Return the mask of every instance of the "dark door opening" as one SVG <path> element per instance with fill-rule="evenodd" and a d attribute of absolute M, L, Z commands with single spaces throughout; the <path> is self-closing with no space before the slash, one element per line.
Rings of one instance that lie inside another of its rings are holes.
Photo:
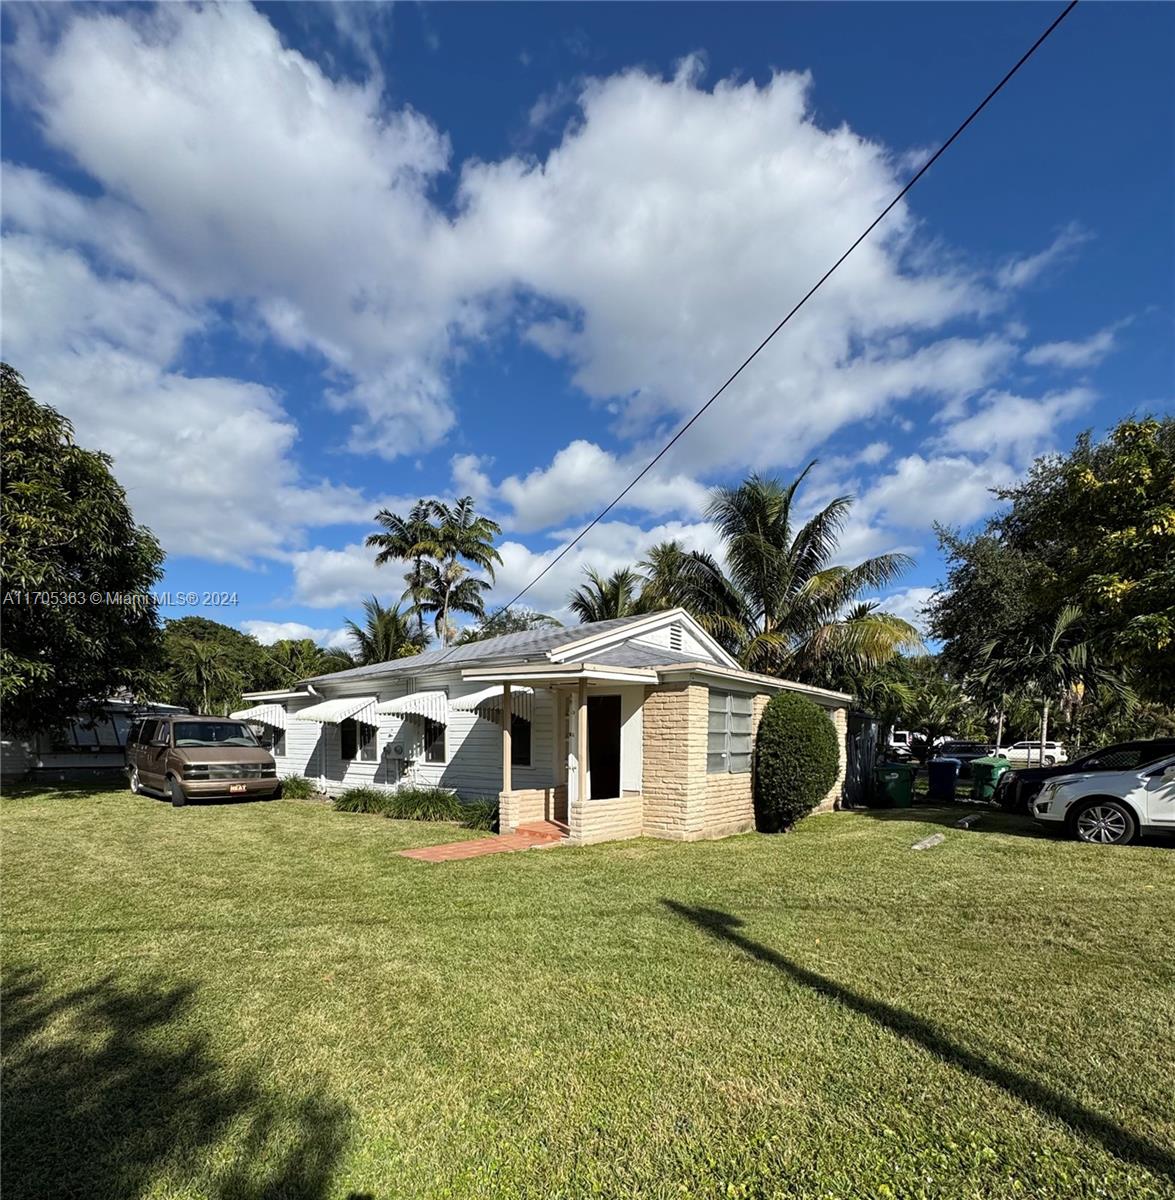
<path fill-rule="evenodd" d="M 588 697 L 588 743 L 590 799 L 610 799 L 620 797 L 621 702 L 619 696 Z"/>

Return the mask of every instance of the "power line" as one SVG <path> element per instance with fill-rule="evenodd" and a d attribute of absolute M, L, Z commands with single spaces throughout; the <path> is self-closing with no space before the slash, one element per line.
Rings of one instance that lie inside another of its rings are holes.
<path fill-rule="evenodd" d="M 1071 0 L 1062 11 L 938 149 L 909 180 L 871 223 L 758 345 L 718 389 L 673 435 L 661 449 L 605 508 L 598 514 L 536 575 L 509 601 L 495 610 L 494 615 L 511 607 L 529 591 L 616 506 L 718 399 L 746 368 L 881 222 L 979 115 L 1048 38 L 1076 6 L 1079 0 Z"/>

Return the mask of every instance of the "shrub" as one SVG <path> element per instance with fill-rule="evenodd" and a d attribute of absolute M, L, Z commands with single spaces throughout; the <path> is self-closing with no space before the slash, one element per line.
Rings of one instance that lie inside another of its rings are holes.
<path fill-rule="evenodd" d="M 298 775 L 293 775 L 282 778 L 282 793 L 284 798 L 307 799 L 319 794 L 319 787 L 308 778 Z"/>
<path fill-rule="evenodd" d="M 333 799 L 333 806 L 337 811 L 354 813 L 385 814 L 388 810 L 394 793 L 376 787 L 356 787 L 348 790 Z"/>
<path fill-rule="evenodd" d="M 462 805 L 455 795 L 446 789 L 435 787 L 405 786 L 389 794 L 391 803 L 384 811 L 385 815 L 394 819 L 426 821 L 460 821 L 462 816 Z"/>
<path fill-rule="evenodd" d="M 393 819 L 460 823 L 474 829 L 494 830 L 499 809 L 496 800 L 479 798 L 464 803 L 451 791 L 438 787 L 425 787 L 408 785 L 392 790 L 369 787 L 356 787 L 348 790 L 334 800 L 334 809 L 343 812 L 377 814 Z"/>
<path fill-rule="evenodd" d="M 839 752 L 836 729 L 828 715 L 815 703 L 793 693 L 781 692 L 768 702 L 759 726 L 755 743 L 754 790 L 757 824 L 762 832 L 776 832 L 787 829 L 809 813 L 825 797 L 835 781 L 839 766 Z"/>
<path fill-rule="evenodd" d="M 472 829 L 494 832 L 498 831 L 499 805 L 497 799 L 487 798 L 473 798 L 463 803 L 464 817 L 463 824 Z"/>

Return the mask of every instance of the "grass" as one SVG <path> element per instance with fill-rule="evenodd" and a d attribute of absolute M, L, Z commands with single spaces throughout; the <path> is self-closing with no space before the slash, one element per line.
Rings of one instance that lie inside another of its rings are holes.
<path fill-rule="evenodd" d="M 1167 847 L 1097 848 L 1045 839 L 1017 818 L 991 813 L 972 832 L 953 828 L 959 811 L 921 808 L 811 817 L 790 835 L 684 845 L 649 841 L 506 855 L 432 867 L 396 856 L 397 849 L 472 835 L 459 827 L 337 813 L 317 802 L 172 806 L 127 794 L 77 791 L 58 796 L 16 795 L 0 805 L 4 855 L 4 1200 L 51 1197 L 276 1200 L 589 1197 L 680 1198 L 1122 1198 L 1175 1196 L 1175 955 L 1175 857 Z M 940 830 L 947 842 L 920 854 L 910 844 Z"/>

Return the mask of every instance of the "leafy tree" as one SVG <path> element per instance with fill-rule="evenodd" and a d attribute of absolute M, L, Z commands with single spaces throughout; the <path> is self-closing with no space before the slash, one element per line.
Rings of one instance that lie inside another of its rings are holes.
<path fill-rule="evenodd" d="M 163 633 L 162 668 L 158 686 L 167 701 L 201 713 L 225 713 L 236 707 L 243 691 L 290 685 L 291 680 L 277 673 L 256 638 L 216 621 L 194 615 L 167 621 Z"/>
<path fill-rule="evenodd" d="M 777 832 L 788 829 L 820 803 L 835 783 L 839 767 L 839 750 L 835 726 L 824 711 L 811 701 L 794 693 L 780 692 L 767 703 L 757 731 L 754 758 L 754 794 L 757 824 L 762 832 Z"/>
<path fill-rule="evenodd" d="M 409 617 L 396 606 L 386 608 L 373 596 L 363 602 L 365 621 L 362 626 L 349 619 L 346 624 L 356 651 L 354 658 L 355 665 L 371 665 L 417 654 L 425 647 L 418 634 L 411 632 Z"/>
<path fill-rule="evenodd" d="M 188 706 L 203 714 L 212 714 L 214 709 L 219 710 L 219 715 L 225 715 L 248 685 L 245 678 L 234 664 L 223 656 L 218 646 L 213 642 L 182 638 L 169 640 L 168 648 L 171 676 L 175 686 L 186 699 L 195 699 L 197 704 Z"/>
<path fill-rule="evenodd" d="M 439 558 L 441 554 L 438 528 L 434 519 L 437 507 L 435 502 L 421 499 L 414 504 L 406 518 L 385 509 L 376 514 L 376 521 L 384 531 L 371 534 L 366 539 L 366 546 L 380 548 L 375 560 L 377 565 L 384 565 L 391 561 L 408 560 L 412 565 L 405 577 L 407 587 L 401 598 L 410 602 L 410 612 L 417 618 L 417 633 L 422 645 L 425 639 L 424 614 L 426 560 Z"/>
<path fill-rule="evenodd" d="M 584 624 L 633 615 L 648 610 L 641 605 L 640 597 L 641 577 L 630 568 L 621 568 L 606 578 L 592 568 L 586 567 L 584 573 L 588 581 L 571 592 L 568 601 L 568 606 Z"/>
<path fill-rule="evenodd" d="M 985 649 L 984 663 L 977 675 L 980 680 L 999 679 L 1008 684 L 1015 679 L 1021 688 L 1036 693 L 1042 706 L 1039 738 L 1041 763 L 1045 757 L 1044 744 L 1048 739 L 1050 707 L 1059 700 L 1087 692 L 1112 696 L 1129 708 L 1135 703 L 1134 693 L 1114 672 L 1101 664 L 1092 643 L 1085 636 L 1086 621 L 1080 609 L 1070 604 L 1062 609 L 1051 622 L 1043 626 L 1031 637 L 1016 636 L 1013 640 L 993 640 Z"/>
<path fill-rule="evenodd" d="M 0 650 L 0 692 L 8 732 L 24 736 L 57 724 L 83 710 L 85 704 L 123 690 L 139 693 L 148 685 L 159 644 L 158 613 L 152 603 L 107 602 L 107 593 L 128 597 L 145 596 L 160 577 L 163 552 L 150 531 L 135 523 L 124 492 L 111 473 L 109 456 L 76 445 L 71 423 L 52 408 L 35 402 L 15 368 L 0 363 L 0 439 L 2 443 L 2 504 L 0 508 L 0 594 L 3 598 L 3 646 Z M 32 593 L 59 594 L 38 602 Z"/>
<path fill-rule="evenodd" d="M 1081 611 L 1081 638 L 1105 669 L 1125 677 L 1143 701 L 1162 707 L 1175 707 L 1175 417 L 1122 420 L 1101 443 L 1082 433 L 1070 454 L 1040 457 L 1020 484 L 996 493 L 1009 506 L 970 538 L 939 530 L 949 561 L 947 580 L 931 606 L 931 633 L 944 641 L 944 655 L 958 669 L 976 671 L 985 642 L 995 640 L 1013 650 L 1017 641 L 1040 644 L 1062 611 L 1073 605 Z"/>
<path fill-rule="evenodd" d="M 349 653 L 339 648 L 325 649 L 310 639 L 283 639 L 272 644 L 263 651 L 276 676 L 262 686 L 290 686 L 300 681 L 336 671 L 344 670 L 358 665 Z"/>
<path fill-rule="evenodd" d="M 911 624 L 858 599 L 863 592 L 888 585 L 912 564 L 903 554 L 882 554 L 852 566 L 833 565 L 838 542 L 853 501 L 848 496 L 837 497 L 800 526 L 794 519 L 795 496 L 813 463 L 789 485 L 753 474 L 739 488 L 715 488 L 708 513 L 723 539 L 727 571 L 711 555 L 688 551 L 673 541 L 654 548 L 646 562 L 648 607 L 684 607 L 748 668 L 823 684 L 849 673 L 862 674 L 893 657 L 896 652 L 921 645 L 921 638 Z"/>
<path fill-rule="evenodd" d="M 481 619 L 476 625 L 463 629 L 456 639 L 456 644 L 466 644 L 512 633 L 524 632 L 541 627 L 560 627 L 561 623 L 553 617 L 527 609 L 506 608 Z"/>

